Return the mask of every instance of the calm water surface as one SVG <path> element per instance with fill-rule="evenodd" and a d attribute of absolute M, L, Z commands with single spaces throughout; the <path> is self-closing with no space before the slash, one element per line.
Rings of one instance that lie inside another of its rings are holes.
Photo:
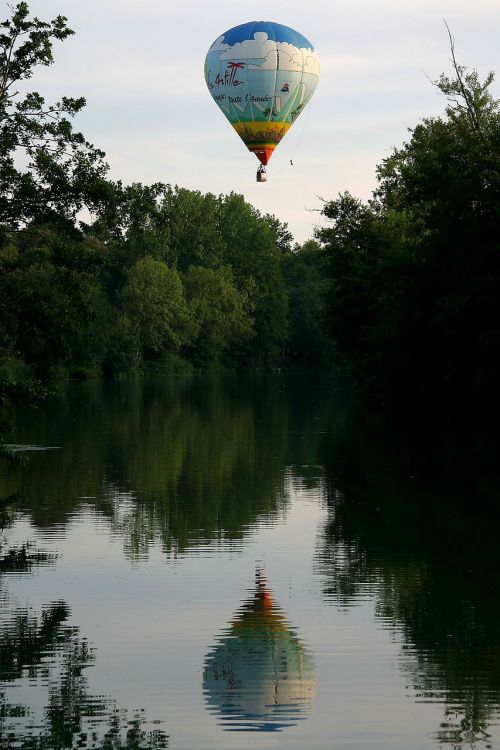
<path fill-rule="evenodd" d="M 438 429 L 419 428 L 409 436 L 353 408 L 327 377 L 216 377 L 74 385 L 36 411 L 19 412 L 11 440 L 28 461 L 23 467 L 0 465 L 0 749 L 43 750 L 65 748 L 166 748 L 326 748 L 353 749 L 500 748 L 500 601 L 496 458 L 471 436 L 460 441 Z"/>

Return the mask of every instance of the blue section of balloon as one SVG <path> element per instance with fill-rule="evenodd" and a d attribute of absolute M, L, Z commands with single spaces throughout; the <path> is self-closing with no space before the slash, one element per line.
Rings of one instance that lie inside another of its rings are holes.
<path fill-rule="evenodd" d="M 224 33 L 224 43 L 231 46 L 240 42 L 253 39 L 256 32 L 263 32 L 267 33 L 269 38 L 277 42 L 282 42 L 289 43 L 298 48 L 308 48 L 314 51 L 314 47 L 308 39 L 298 32 L 288 27 L 277 23 L 266 21 L 252 21 L 235 27 Z"/>

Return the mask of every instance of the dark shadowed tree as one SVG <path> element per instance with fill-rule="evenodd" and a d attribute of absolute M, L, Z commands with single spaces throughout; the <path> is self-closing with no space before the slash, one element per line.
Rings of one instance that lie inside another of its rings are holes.
<path fill-rule="evenodd" d="M 372 200 L 366 205 L 346 194 L 325 205 L 323 213 L 333 224 L 317 233 L 329 256 L 331 285 L 327 303 L 328 326 L 338 350 L 360 381 L 386 395 L 399 390 L 424 390 L 496 398 L 498 343 L 500 339 L 500 305 L 497 291 L 500 275 L 500 108 L 489 89 L 494 77 L 490 73 L 484 81 L 455 63 L 453 78 L 442 77 L 435 83 L 448 102 L 444 117 L 427 118 L 413 129 L 409 141 L 382 162 L 378 170 L 379 185 Z"/>

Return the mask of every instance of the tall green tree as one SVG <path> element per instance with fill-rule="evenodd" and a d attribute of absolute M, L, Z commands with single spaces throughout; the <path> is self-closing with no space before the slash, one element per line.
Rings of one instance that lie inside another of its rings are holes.
<path fill-rule="evenodd" d="M 0 314 L 5 336 L 4 355 L 16 353 L 40 376 L 45 377 L 55 368 L 62 367 L 72 371 L 98 367 L 106 351 L 110 309 L 101 281 L 101 276 L 106 260 L 102 250 L 83 240 L 78 232 L 69 230 L 63 233 L 60 226 L 34 225 L 30 228 L 18 232 L 0 254 Z"/>
<path fill-rule="evenodd" d="M 143 354 L 156 356 L 170 351 L 176 351 L 191 339 L 191 322 L 180 277 L 177 271 L 168 268 L 165 263 L 147 256 L 137 261 L 128 273 L 127 281 L 121 293 L 123 310 L 138 330 L 140 342 Z"/>
<path fill-rule="evenodd" d="M 102 204 L 107 191 L 104 177 L 107 170 L 103 152 L 95 148 L 73 127 L 71 120 L 85 105 L 85 98 L 62 97 L 58 102 L 50 103 L 38 92 L 19 93 L 38 68 L 53 64 L 53 45 L 55 41 L 62 41 L 74 33 L 67 25 L 67 19 L 60 15 L 48 22 L 30 16 L 28 4 L 20 1 L 12 10 L 11 16 L 0 25 L 0 223 L 14 228 L 36 218 L 53 219 L 55 215 L 74 219 L 83 206 L 96 210 Z"/>
<path fill-rule="evenodd" d="M 286 363 L 300 362 L 309 365 L 331 365 L 334 357 L 334 350 L 331 340 L 324 331 L 323 321 L 324 297 L 328 287 L 327 268 L 327 255 L 316 240 L 310 240 L 286 255 L 283 268 L 288 293 L 289 307 L 289 333 L 284 352 L 284 359 Z"/>
<path fill-rule="evenodd" d="M 448 101 L 444 117 L 427 118 L 412 130 L 410 139 L 383 161 L 378 170 L 379 185 L 371 202 L 365 205 L 346 194 L 326 204 L 322 212 L 333 224 L 317 233 L 330 259 L 330 289 L 327 300 L 328 325 L 337 347 L 360 380 L 387 394 L 399 388 L 492 396 L 496 390 L 500 311 L 497 290 L 500 278 L 500 107 L 489 90 L 494 78 L 490 73 L 484 81 L 455 62 L 453 77 L 442 76 L 435 84 Z"/>
<path fill-rule="evenodd" d="M 255 338 L 246 353 L 247 359 L 257 365 L 268 366 L 276 362 L 283 363 L 282 355 L 288 332 L 288 297 L 283 274 L 283 260 L 286 253 L 290 252 L 286 227 L 278 222 L 272 217 L 264 216 L 244 200 L 243 196 L 233 193 L 222 199 L 220 209 L 220 220 L 221 232 L 226 246 L 225 255 L 226 262 L 232 267 L 236 283 L 243 290 L 246 284 L 251 283 L 251 300 L 254 307 Z"/>
<path fill-rule="evenodd" d="M 253 326 L 251 304 L 247 293 L 239 291 L 234 284 L 233 273 L 229 267 L 222 267 L 218 269 L 204 268 L 199 266 L 189 268 L 183 278 L 188 303 L 196 334 L 191 344 L 191 352 L 197 364 L 202 366 L 216 364 L 230 357 L 230 350 L 239 347 L 253 337 Z"/>

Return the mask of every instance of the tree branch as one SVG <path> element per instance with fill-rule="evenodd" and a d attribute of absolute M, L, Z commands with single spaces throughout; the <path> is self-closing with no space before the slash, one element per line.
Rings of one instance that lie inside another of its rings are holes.
<path fill-rule="evenodd" d="M 468 92 L 462 78 L 462 69 L 458 64 L 455 55 L 455 40 L 452 34 L 446 19 L 443 18 L 444 23 L 448 33 L 452 58 L 451 61 L 455 71 L 461 94 L 465 101 L 467 114 L 474 129 L 476 129 L 479 134 L 482 135 L 481 127 L 478 119 L 475 105 Z"/>

